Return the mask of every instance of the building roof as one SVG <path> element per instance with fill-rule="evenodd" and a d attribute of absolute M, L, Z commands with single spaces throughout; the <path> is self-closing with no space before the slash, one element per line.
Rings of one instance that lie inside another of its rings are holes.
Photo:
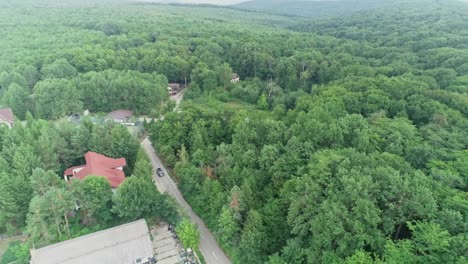
<path fill-rule="evenodd" d="M 101 231 L 58 243 L 38 249 L 31 250 L 31 264 L 54 264 L 58 263 L 67 264 L 89 263 L 110 264 L 124 264 L 135 263 L 136 258 L 149 257 L 153 256 L 153 249 L 148 228 L 146 221 L 143 219 L 137 221 Z"/>
<path fill-rule="evenodd" d="M 123 171 L 117 168 L 126 166 L 126 162 L 125 158 L 121 158 L 117 159 L 110 158 L 98 153 L 92 152 L 87 152 L 85 155 L 86 165 L 77 166 L 66 169 L 63 175 L 76 177 L 80 179 L 83 179 L 91 175 L 102 176 L 107 178 L 112 188 L 117 188 L 125 179 L 125 175 Z M 81 168 L 81 170 L 74 174 L 73 171 Z"/>
<path fill-rule="evenodd" d="M 169 83 L 168 86 L 169 88 L 174 89 L 179 89 L 180 88 L 180 84 L 178 83 Z"/>
<path fill-rule="evenodd" d="M 4 109 L 0 109 L 0 121 L 3 121 L 8 123 L 13 124 L 14 120 L 14 116 L 11 108 L 2 108 Z"/>
<path fill-rule="evenodd" d="M 109 118 L 124 120 L 126 120 L 132 117 L 133 115 L 133 111 L 125 109 L 119 109 L 121 110 L 116 110 L 109 113 L 107 116 Z"/>
<path fill-rule="evenodd" d="M 231 77 L 231 79 L 235 79 L 239 78 L 239 75 L 237 73 L 233 73 Z"/>

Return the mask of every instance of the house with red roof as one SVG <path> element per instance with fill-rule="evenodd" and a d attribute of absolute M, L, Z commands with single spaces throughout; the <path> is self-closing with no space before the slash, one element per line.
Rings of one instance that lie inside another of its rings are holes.
<path fill-rule="evenodd" d="M 10 129 L 12 127 L 14 120 L 14 116 L 11 108 L 3 108 L 5 109 L 0 109 L 0 125 L 2 124 L 6 124 Z"/>
<path fill-rule="evenodd" d="M 79 179 L 83 179 L 87 177 L 92 175 L 105 177 L 109 182 L 112 188 L 115 189 L 125 180 L 125 175 L 123 171 L 123 167 L 127 165 L 125 158 L 113 159 L 101 154 L 89 151 L 85 154 L 85 158 L 86 164 L 69 168 L 64 172 L 64 180 L 67 181 L 74 177 Z"/>

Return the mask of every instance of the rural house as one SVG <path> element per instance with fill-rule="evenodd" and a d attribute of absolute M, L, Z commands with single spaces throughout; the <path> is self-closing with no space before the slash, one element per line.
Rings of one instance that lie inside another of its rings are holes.
<path fill-rule="evenodd" d="M 14 120 L 14 116 L 11 108 L 3 108 L 5 109 L 0 109 L 0 124 L 4 124 L 8 126 L 10 128 L 12 127 Z"/>
<path fill-rule="evenodd" d="M 233 73 L 235 74 L 232 74 L 231 81 L 229 82 L 233 83 L 236 83 L 240 81 L 240 78 L 238 74 L 237 73 Z"/>
<path fill-rule="evenodd" d="M 168 85 L 168 89 L 169 95 L 171 95 L 172 96 L 177 94 L 181 89 L 181 85 L 178 83 L 169 83 Z"/>
<path fill-rule="evenodd" d="M 83 179 L 91 175 L 102 176 L 106 178 L 109 182 L 112 188 L 115 189 L 125 180 L 125 175 L 123 171 L 123 167 L 126 166 L 126 162 L 125 158 L 113 159 L 97 153 L 93 152 L 87 152 L 85 155 L 86 164 L 69 168 L 64 172 L 64 180 L 69 181 L 73 177 Z"/>

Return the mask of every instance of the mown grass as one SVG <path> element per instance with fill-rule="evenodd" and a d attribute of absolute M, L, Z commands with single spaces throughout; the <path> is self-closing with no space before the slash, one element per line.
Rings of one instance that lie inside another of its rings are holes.
<path fill-rule="evenodd" d="M 9 260 L 10 258 L 4 260 L 4 256 L 7 251 L 9 247 L 14 245 L 19 244 L 22 238 L 21 237 L 19 238 L 13 238 L 0 241 L 0 263 L 7 263 L 11 262 Z"/>

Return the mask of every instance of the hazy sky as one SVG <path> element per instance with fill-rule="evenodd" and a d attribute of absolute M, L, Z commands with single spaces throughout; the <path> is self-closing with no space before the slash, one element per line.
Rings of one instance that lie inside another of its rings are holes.
<path fill-rule="evenodd" d="M 248 1 L 246 0 L 140 0 L 139 1 L 156 2 L 160 2 L 183 3 L 200 4 L 204 3 L 222 5 L 236 4 L 238 3 Z"/>

